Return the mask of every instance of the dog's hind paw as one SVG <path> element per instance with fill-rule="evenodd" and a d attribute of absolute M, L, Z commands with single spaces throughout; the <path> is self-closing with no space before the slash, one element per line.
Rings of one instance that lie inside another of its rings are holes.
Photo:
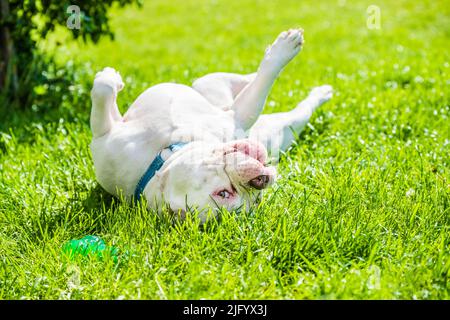
<path fill-rule="evenodd" d="M 318 87 L 314 87 L 309 94 L 308 98 L 313 99 L 317 99 L 317 102 L 318 106 L 328 101 L 332 98 L 333 93 L 333 89 L 332 86 L 328 85 L 323 85 Z"/>
<path fill-rule="evenodd" d="M 290 61 L 299 53 L 301 49 L 304 42 L 303 33 L 303 29 L 290 29 L 289 31 L 285 31 L 280 34 L 272 45 L 267 48 L 264 59 L 261 66 L 263 68 L 273 69 L 274 71 L 278 72 Z"/>

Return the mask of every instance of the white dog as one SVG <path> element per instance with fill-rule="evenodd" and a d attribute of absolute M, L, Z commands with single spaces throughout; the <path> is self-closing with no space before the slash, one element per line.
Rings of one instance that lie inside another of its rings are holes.
<path fill-rule="evenodd" d="M 124 85 L 119 74 L 113 68 L 106 68 L 96 75 L 91 93 L 92 102 L 91 125 L 93 137 L 91 148 L 97 178 L 102 187 L 114 195 L 136 200 L 144 196 L 150 208 L 160 209 L 162 204 L 168 205 L 170 209 L 183 217 L 187 208 L 209 209 L 224 208 L 234 210 L 245 204 L 248 208 L 262 190 L 274 182 L 276 169 L 267 165 L 268 149 L 274 154 L 289 147 L 295 137 L 304 127 L 316 108 L 331 98 L 333 89 L 327 85 L 314 88 L 306 99 L 290 112 L 260 115 L 272 85 L 284 66 L 300 52 L 303 42 L 303 30 L 292 29 L 281 33 L 272 45 L 268 47 L 257 72 L 249 75 L 225 73 L 213 73 L 196 80 L 191 87 L 173 83 L 159 84 L 148 89 L 136 99 L 124 116 L 120 114 L 116 102 L 117 95 Z M 201 213 L 200 219 L 205 220 Z"/>

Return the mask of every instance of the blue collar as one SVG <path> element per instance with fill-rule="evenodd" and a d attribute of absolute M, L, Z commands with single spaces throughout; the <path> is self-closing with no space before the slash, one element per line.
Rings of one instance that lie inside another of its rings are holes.
<path fill-rule="evenodd" d="M 151 163 L 141 178 L 136 186 L 134 193 L 134 202 L 138 203 L 145 188 L 150 181 L 156 173 L 163 165 L 165 161 L 161 155 L 161 150 Z M 166 148 L 173 152 L 175 152 L 182 148 L 187 142 L 178 142 L 170 145 Z"/>

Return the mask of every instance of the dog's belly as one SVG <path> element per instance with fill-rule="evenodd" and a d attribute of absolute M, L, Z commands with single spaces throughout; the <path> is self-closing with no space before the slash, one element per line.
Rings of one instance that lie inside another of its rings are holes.
<path fill-rule="evenodd" d="M 141 94 L 132 105 L 124 116 L 126 121 L 140 121 L 144 127 L 157 128 L 161 132 L 170 132 L 171 136 L 166 138 L 172 142 L 178 140 L 215 140 L 223 142 L 233 139 L 235 130 L 234 115 L 232 111 L 225 111 L 212 105 L 200 94 L 190 87 L 184 85 L 172 83 L 163 83 L 150 88 Z"/>

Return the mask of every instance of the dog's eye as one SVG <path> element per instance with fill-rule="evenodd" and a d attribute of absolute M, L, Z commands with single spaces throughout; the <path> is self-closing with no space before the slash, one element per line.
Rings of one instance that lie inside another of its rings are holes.
<path fill-rule="evenodd" d="M 223 190 L 219 192 L 218 195 L 223 198 L 226 199 L 230 197 L 230 193 L 226 190 Z"/>

